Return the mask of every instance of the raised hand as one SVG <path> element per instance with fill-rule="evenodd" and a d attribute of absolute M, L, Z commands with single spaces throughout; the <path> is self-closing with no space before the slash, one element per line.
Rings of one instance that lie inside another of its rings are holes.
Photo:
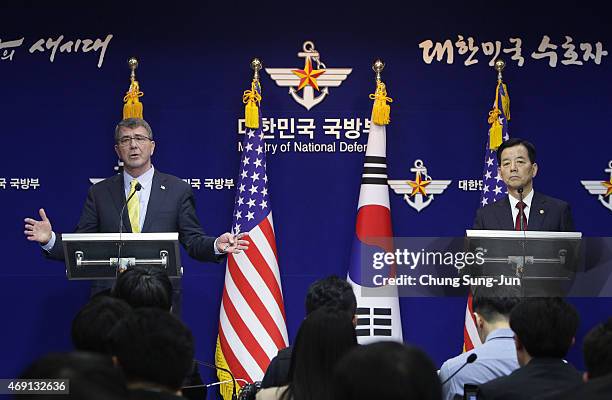
<path fill-rule="evenodd" d="M 52 234 L 52 227 L 50 222 L 46 215 L 45 211 L 42 208 L 38 211 L 41 219 L 40 221 L 30 218 L 24 218 L 25 226 L 24 234 L 26 235 L 27 240 L 35 241 L 43 245 L 47 244 L 51 240 Z"/>
<path fill-rule="evenodd" d="M 234 235 L 228 232 L 226 232 L 217 238 L 217 250 L 222 253 L 239 253 L 248 250 L 249 242 L 241 239 L 249 233 L 244 232 L 237 235 Z"/>

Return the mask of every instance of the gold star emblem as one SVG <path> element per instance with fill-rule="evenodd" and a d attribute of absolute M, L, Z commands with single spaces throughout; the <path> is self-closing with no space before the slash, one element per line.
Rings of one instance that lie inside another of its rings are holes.
<path fill-rule="evenodd" d="M 422 181 L 420 172 L 417 172 L 415 181 L 408 181 L 408 183 L 412 188 L 411 196 L 413 196 L 419 193 L 420 193 L 424 196 L 428 196 L 425 190 L 425 187 L 431 183 L 431 180 L 427 181 L 428 180 Z"/>
<path fill-rule="evenodd" d="M 607 188 L 607 193 L 603 196 L 606 197 L 612 194 L 612 179 L 611 177 L 610 181 L 605 181 L 601 182 L 602 185 Z"/>
<path fill-rule="evenodd" d="M 298 87 L 298 91 L 304 88 L 305 86 L 310 85 L 318 91 L 319 89 L 316 78 L 325 73 L 325 70 L 313 70 L 310 59 L 310 57 L 306 57 L 306 61 L 305 66 L 303 70 L 292 70 L 292 73 L 300 78 L 300 83 Z"/>

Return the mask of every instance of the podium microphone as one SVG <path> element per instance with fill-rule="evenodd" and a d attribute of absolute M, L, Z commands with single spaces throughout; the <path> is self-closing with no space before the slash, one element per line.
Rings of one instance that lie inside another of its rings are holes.
<path fill-rule="evenodd" d="M 232 380 L 232 400 L 237 400 L 236 387 L 236 380 L 234 376 L 230 370 L 225 368 L 220 367 L 213 364 L 211 364 L 195 359 L 194 360 L 197 364 L 205 366 L 212 369 L 220 370 L 229 374 Z"/>
<path fill-rule="evenodd" d="M 142 189 L 142 185 L 139 183 L 137 183 L 134 188 L 134 192 L 128 197 L 123 206 L 120 212 L 119 219 L 119 232 L 121 236 L 121 234 L 123 229 L 123 225 L 122 220 L 123 214 L 127 205 L 133 196 Z"/>
<path fill-rule="evenodd" d="M 444 385 L 466 366 L 476 361 L 477 357 L 477 353 L 473 353 L 468 356 L 468 357 L 463 365 L 459 368 L 440 385 Z"/>
<path fill-rule="evenodd" d="M 121 257 L 122 241 L 121 237 L 123 229 L 123 214 L 127 205 L 133 196 L 142 189 L 142 185 L 138 182 L 134 187 L 134 192 L 128 197 L 123 206 L 120 212 L 119 219 L 119 241 L 117 261 L 117 267 L 115 273 L 115 278 L 117 277 L 117 273 L 121 265 Z"/>

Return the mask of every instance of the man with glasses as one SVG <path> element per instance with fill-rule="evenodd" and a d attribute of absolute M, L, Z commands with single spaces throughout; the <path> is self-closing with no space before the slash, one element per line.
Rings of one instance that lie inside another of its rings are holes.
<path fill-rule="evenodd" d="M 155 147 L 152 129 L 144 119 L 130 118 L 120 122 L 115 129 L 115 151 L 124 164 L 123 174 L 113 176 L 91 187 L 76 230 L 79 233 L 118 232 L 121 211 L 126 205 L 123 216 L 123 232 L 179 232 L 179 240 L 192 258 L 202 261 L 217 262 L 227 253 L 236 253 L 248 249 L 248 242 L 242 239 L 244 233 L 235 236 L 229 233 L 224 233 L 216 239 L 205 235 L 195 211 L 195 201 L 190 185 L 176 177 L 159 172 L 153 166 L 151 160 Z M 40 243 L 47 256 L 54 259 L 64 259 L 61 237 L 53 232 L 51 223 L 43 209 L 39 209 L 41 220 L 26 218 L 24 232 L 28 240 Z M 105 289 L 94 284 L 93 292 Z"/>

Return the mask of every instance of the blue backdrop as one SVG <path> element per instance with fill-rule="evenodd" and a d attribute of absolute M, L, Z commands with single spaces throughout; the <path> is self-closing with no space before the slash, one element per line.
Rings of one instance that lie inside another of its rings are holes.
<path fill-rule="evenodd" d="M 242 93 L 251 83 L 250 59 L 258 56 L 267 68 L 304 68 L 304 59 L 297 56 L 306 40 L 313 42 L 327 68 L 352 68 L 342 85 L 330 88 L 326 99 L 308 111 L 263 71 L 263 117 L 314 121 L 314 136 L 274 132 L 268 143 L 289 145 L 291 151 L 268 153 L 268 173 L 289 334 L 292 340 L 302 319 L 304 294 L 311 281 L 330 274 L 347 274 L 364 152 L 339 152 L 339 142 L 367 143 L 365 131 L 356 139 L 325 134 L 326 119 L 369 119 L 374 83 L 371 61 L 380 56 L 387 64 L 382 76 L 392 99 L 392 122 L 387 129 L 389 178 L 414 179 L 413 161 L 423 159 L 431 178 L 453 180 L 448 189 L 419 214 L 398 195 L 390 193 L 394 231 L 397 236 L 459 236 L 472 224 L 480 192 L 461 189 L 459 181 L 481 179 L 489 113 L 497 77 L 489 62 L 497 53 L 508 62 L 504 75 L 511 99 L 510 135 L 527 138 L 537 146 L 540 170 L 535 182 L 536 189 L 571 202 L 577 229 L 589 236 L 611 236 L 612 213 L 581 185 L 580 180 L 609 180 L 608 163 L 612 160 L 610 130 L 612 123 L 609 9 L 595 2 L 505 3 L 503 9 L 493 9 L 490 2 L 395 5 L 343 3 L 280 3 L 209 5 L 199 2 L 168 3 L 156 8 L 137 2 L 88 6 L 55 2 L 39 6 L 29 1 L 23 6 L 3 5 L 0 50 L 3 155 L 0 159 L 0 214 L 3 260 L 0 264 L 0 311 L 2 315 L 0 377 L 15 377 L 26 364 L 50 350 L 70 350 L 69 328 L 73 316 L 89 297 L 88 282 L 67 282 L 62 264 L 45 260 L 36 246 L 23 238 L 23 219 L 44 206 L 56 232 L 70 232 L 76 225 L 91 179 L 114 174 L 113 127 L 121 117 L 122 99 L 129 84 L 126 59 L 134 54 L 141 60 L 137 75 L 143 95 L 144 115 L 153 127 L 157 147 L 153 161 L 157 169 L 192 181 L 199 214 L 206 231 L 215 235 L 230 228 L 235 188 L 206 188 L 205 179 L 237 180 L 238 165 L 239 119 L 243 117 Z M 461 351 L 465 299 L 457 298 L 401 299 L 404 340 L 424 348 L 438 364 Z M 195 262 L 185 255 L 183 316 L 196 338 L 197 358 L 212 361 L 225 267 Z M 611 299 L 572 299 L 582 315 L 578 344 L 588 329 L 611 314 Z M 295 152 L 294 143 L 337 143 L 336 152 Z M 427 49 L 428 41 L 446 50 L 439 59 Z M 576 345 L 569 358 L 581 367 L 580 349 Z M 520 58 L 512 48 L 516 47 L 520 38 Z M 206 381 L 214 374 L 203 370 Z"/>

